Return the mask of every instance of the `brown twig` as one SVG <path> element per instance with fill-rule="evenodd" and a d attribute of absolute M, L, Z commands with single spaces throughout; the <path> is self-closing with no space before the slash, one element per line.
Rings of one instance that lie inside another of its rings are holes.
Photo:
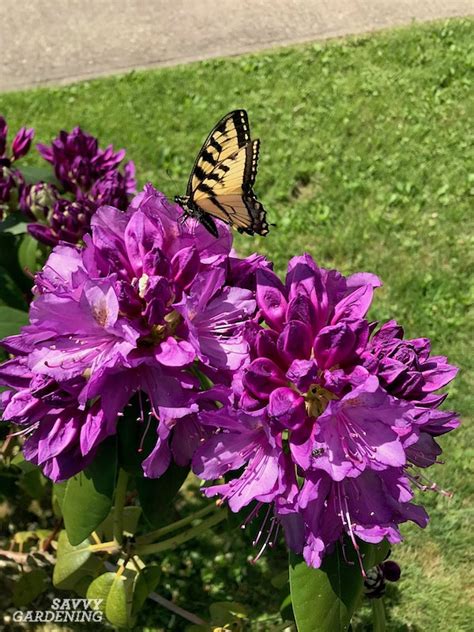
<path fill-rule="evenodd" d="M 56 522 L 56 523 L 53 530 L 49 536 L 43 541 L 42 548 L 41 547 L 42 552 L 46 552 L 50 546 L 52 541 L 53 541 L 61 529 L 63 523 L 63 519 L 59 518 Z"/>

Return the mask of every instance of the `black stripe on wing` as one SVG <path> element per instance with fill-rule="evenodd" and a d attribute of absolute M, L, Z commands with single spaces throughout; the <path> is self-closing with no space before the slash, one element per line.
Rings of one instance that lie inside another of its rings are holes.
<path fill-rule="evenodd" d="M 222 159 L 222 155 L 226 149 L 226 145 L 235 139 L 236 150 L 244 146 L 250 141 L 250 137 L 248 117 L 245 110 L 236 110 L 229 113 L 220 120 L 209 134 L 202 146 L 195 160 L 188 182 L 186 195 L 192 196 L 193 190 L 193 178 L 203 179 L 202 174 L 207 175 L 202 168 L 198 169 L 200 161 L 203 161 L 210 165 L 213 169 Z M 212 147 L 218 153 L 216 158 L 209 149 Z M 231 129 L 227 129 L 229 120 L 232 124 Z M 212 172 L 212 168 L 208 172 Z"/>

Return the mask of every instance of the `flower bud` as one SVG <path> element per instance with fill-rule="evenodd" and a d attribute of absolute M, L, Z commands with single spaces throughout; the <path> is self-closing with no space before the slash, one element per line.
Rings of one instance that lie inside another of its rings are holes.
<path fill-rule="evenodd" d="M 30 186 L 26 194 L 23 204 L 23 210 L 30 213 L 39 221 L 44 222 L 53 207 L 59 196 L 59 192 L 55 186 L 44 182 L 40 182 Z"/>
<path fill-rule="evenodd" d="M 17 160 L 27 154 L 30 148 L 34 135 L 34 129 L 30 128 L 26 128 L 22 127 L 17 133 L 12 143 L 12 159 Z"/>

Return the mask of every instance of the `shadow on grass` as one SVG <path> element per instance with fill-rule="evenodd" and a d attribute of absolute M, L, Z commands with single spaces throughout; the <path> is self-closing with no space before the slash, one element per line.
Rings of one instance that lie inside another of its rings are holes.
<path fill-rule="evenodd" d="M 393 616 L 393 612 L 394 606 L 403 605 L 403 594 L 396 585 L 388 584 L 384 599 L 386 622 L 386 632 L 424 632 L 419 626 L 401 621 L 398 616 Z M 353 632 L 373 632 L 372 611 L 372 605 L 370 600 L 366 599 L 362 607 L 356 615 L 353 625 Z"/>

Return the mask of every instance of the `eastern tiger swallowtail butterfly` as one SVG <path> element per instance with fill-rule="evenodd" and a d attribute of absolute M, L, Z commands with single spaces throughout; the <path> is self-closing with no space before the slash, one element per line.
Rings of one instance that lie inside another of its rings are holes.
<path fill-rule="evenodd" d="M 189 179 L 185 196 L 176 196 L 175 200 L 183 209 L 185 218 L 192 217 L 200 221 L 209 232 L 217 238 L 218 232 L 213 217 L 217 218 L 232 226 L 242 233 L 266 235 L 268 231 L 268 224 L 266 220 L 266 213 L 261 203 L 257 200 L 252 188 L 256 175 L 260 140 L 250 140 L 248 116 L 245 110 L 235 110 L 223 117 L 213 129 L 204 143 L 197 157 Z"/>

